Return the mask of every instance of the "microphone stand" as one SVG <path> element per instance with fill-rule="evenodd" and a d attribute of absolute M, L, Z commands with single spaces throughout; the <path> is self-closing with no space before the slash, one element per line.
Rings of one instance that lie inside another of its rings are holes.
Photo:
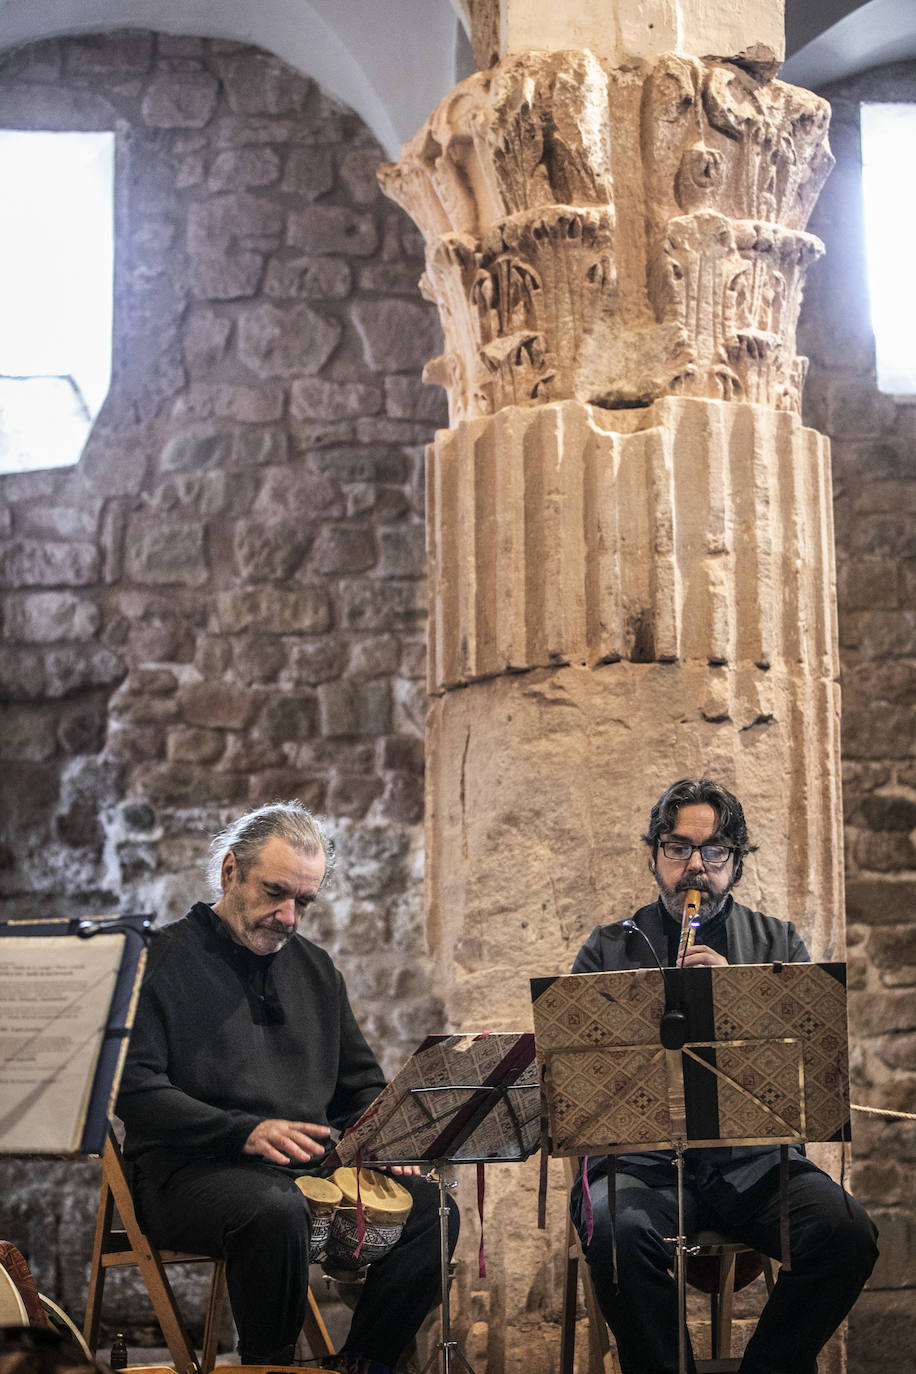
<path fill-rule="evenodd" d="M 683 1086 L 680 1077 L 682 1063 L 680 1053 L 686 1040 L 687 1020 L 650 939 L 631 918 L 622 923 L 629 935 L 639 934 L 648 946 L 665 985 L 665 1007 L 659 1026 L 660 1041 L 666 1052 L 670 1100 L 677 1101 L 679 1109 L 672 1143 L 675 1154 L 677 1189 L 677 1235 L 664 1239 L 675 1246 L 675 1267 L 677 1287 L 678 1332 L 678 1374 L 686 1374 L 686 1282 L 685 1269 L 687 1249 L 684 1222 L 684 1159 L 686 1135 L 686 1122 Z M 699 923 L 698 912 L 702 897 L 696 888 L 686 892 L 676 965 L 678 970 L 683 968 L 687 952 L 693 944 Z"/>

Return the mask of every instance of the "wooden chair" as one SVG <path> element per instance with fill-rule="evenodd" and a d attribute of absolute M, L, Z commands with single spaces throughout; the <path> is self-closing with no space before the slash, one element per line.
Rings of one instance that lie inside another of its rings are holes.
<path fill-rule="evenodd" d="M 106 1270 L 114 1266 L 135 1265 L 139 1270 L 178 1374 L 209 1374 L 215 1365 L 221 1316 L 225 1294 L 225 1263 L 210 1256 L 158 1249 L 143 1232 L 138 1221 L 126 1179 L 120 1148 L 111 1130 L 102 1161 L 102 1181 L 96 1221 L 83 1335 L 93 1354 L 97 1348 Z M 169 1263 L 207 1262 L 213 1269 L 204 1328 L 202 1355 L 198 1360 L 165 1270 Z M 315 1358 L 333 1354 L 330 1338 L 313 1295 L 309 1289 L 304 1333 Z M 116 1211 L 123 1229 L 112 1227 Z"/>
<path fill-rule="evenodd" d="M 733 1306 L 733 1295 L 763 1272 L 768 1292 L 772 1292 L 778 1267 L 776 1262 L 740 1242 L 731 1241 L 716 1232 L 704 1231 L 688 1237 L 687 1283 L 710 1294 L 711 1358 L 695 1360 L 697 1374 L 731 1374 L 739 1369 L 741 1360 L 731 1357 Z M 588 1319 L 589 1341 L 588 1374 L 606 1374 L 611 1349 L 608 1329 L 595 1297 L 588 1267 L 582 1255 L 578 1234 L 568 1218 L 561 1333 L 560 1374 L 573 1374 L 575 1348 L 577 1289 L 580 1267 Z"/>

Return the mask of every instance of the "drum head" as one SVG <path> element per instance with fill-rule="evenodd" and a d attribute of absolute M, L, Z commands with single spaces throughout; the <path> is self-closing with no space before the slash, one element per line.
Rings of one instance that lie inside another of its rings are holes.
<path fill-rule="evenodd" d="M 408 1190 L 388 1175 L 372 1169 L 362 1169 L 359 1173 L 359 1193 L 364 1211 L 371 1219 L 394 1224 L 405 1221 L 412 1207 L 412 1198 Z M 357 1170 L 353 1167 L 341 1167 L 334 1171 L 332 1178 L 341 1191 L 346 1202 L 355 1207 L 357 1200 Z"/>

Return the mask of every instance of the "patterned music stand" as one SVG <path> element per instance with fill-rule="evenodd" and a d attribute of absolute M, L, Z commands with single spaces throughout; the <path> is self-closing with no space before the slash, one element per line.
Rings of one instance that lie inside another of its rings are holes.
<path fill-rule="evenodd" d="M 678 1194 L 677 1276 L 680 1315 L 679 1368 L 685 1370 L 685 1311 L 683 1193 L 683 1154 L 689 1148 L 849 1140 L 849 1119 L 845 963 L 752 965 L 674 969 L 645 969 L 536 979 L 531 982 L 536 1043 L 545 1089 L 551 1155 L 571 1156 L 671 1149 L 675 1152 Z M 665 1048 L 660 1041 L 661 1018 L 672 1005 L 685 1015 L 681 1048 Z"/>
<path fill-rule="evenodd" d="M 449 1296 L 448 1194 L 457 1188 L 455 1164 L 522 1161 L 538 1148 L 540 1133 L 540 1095 L 533 1034 L 495 1033 L 428 1037 L 359 1120 L 337 1144 L 327 1163 L 431 1166 L 425 1177 L 439 1187 L 441 1305 L 441 1338 L 423 1369 L 425 1374 L 439 1357 L 442 1374 L 448 1374 L 455 1360 L 475 1374 L 465 1354 L 451 1336 Z"/>

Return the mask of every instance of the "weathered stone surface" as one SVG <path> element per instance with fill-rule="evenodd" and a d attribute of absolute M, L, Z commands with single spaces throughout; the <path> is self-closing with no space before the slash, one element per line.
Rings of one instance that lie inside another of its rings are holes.
<path fill-rule="evenodd" d="M 408 446 L 426 445 L 433 437 L 432 427 L 426 422 L 391 418 L 386 416 L 371 416 L 359 418 L 356 428 L 357 437 L 363 444 L 386 443 Z"/>
<path fill-rule="evenodd" d="M 42 697 L 45 683 L 43 658 L 37 651 L 24 649 L 7 647 L 0 645 L 0 700 L 37 700 Z"/>
<path fill-rule="evenodd" d="M 149 455 L 145 445 L 146 435 L 138 434 L 135 427 L 131 429 L 130 436 L 107 429 L 97 422 L 90 434 L 80 459 L 80 476 L 89 491 L 100 496 L 134 496 L 140 491 L 149 465 Z"/>
<path fill-rule="evenodd" d="M 355 677 L 375 677 L 392 675 L 397 671 L 400 654 L 400 645 L 393 635 L 362 637 L 353 643 L 350 650 L 349 673 Z"/>
<path fill-rule="evenodd" d="M 353 309 L 353 319 L 361 339 L 369 367 L 378 372 L 408 372 L 419 374 L 440 345 L 439 326 L 434 314 L 421 304 L 396 299 L 356 300 Z"/>
<path fill-rule="evenodd" d="M 99 628 L 100 614 L 97 606 L 93 601 L 69 592 L 46 592 L 8 596 L 3 603 L 4 634 L 8 640 L 38 643 L 50 643 L 62 640 L 84 641 L 92 638 Z"/>
<path fill-rule="evenodd" d="M 329 574 L 360 571 L 372 567 L 376 560 L 375 542 L 371 530 L 366 526 L 325 525 L 317 534 L 311 560 L 312 569 L 319 574 Z"/>
<path fill-rule="evenodd" d="M 222 384 L 195 383 L 176 401 L 173 413 L 176 419 L 201 420 L 235 420 L 252 424 L 263 424 L 279 420 L 283 414 L 284 398 L 282 389 L 262 385 L 257 387 Z"/>
<path fill-rule="evenodd" d="M 403 453 L 381 447 L 356 447 L 342 446 L 314 452 L 312 456 L 312 464 L 320 472 L 341 482 L 403 482 L 407 474 L 407 463 Z"/>
<path fill-rule="evenodd" d="M 176 435 L 169 439 L 163 448 L 160 461 L 163 472 L 190 470 L 197 471 L 223 467 L 232 449 L 232 436 L 222 432 L 196 433 L 192 431 Z"/>
<path fill-rule="evenodd" d="M 246 582 L 285 581 L 293 575 L 302 563 L 312 539 L 311 531 L 296 521 L 277 523 L 243 523 L 238 526 L 234 544 L 234 554 L 239 574 Z"/>
<path fill-rule="evenodd" d="M 379 529 L 379 557 L 378 572 L 381 577 L 395 577 L 424 576 L 426 565 L 425 527 L 419 524 Z"/>
<path fill-rule="evenodd" d="M 311 205 L 300 211 L 291 211 L 287 233 L 287 241 L 290 246 L 306 250 L 314 254 L 343 254 L 355 257 L 365 257 L 373 253 L 377 244 L 377 233 L 375 221 L 372 215 L 351 210 L 345 207 L 321 203 Z"/>
<path fill-rule="evenodd" d="M 53 698 L 64 697 L 85 689 L 98 686 L 109 686 L 121 680 L 127 670 L 123 657 L 102 646 L 84 643 L 71 645 L 66 649 L 51 649 L 44 654 L 44 689 L 47 696 Z"/>
<path fill-rule="evenodd" d="M 219 593 L 216 599 L 216 608 L 220 626 L 227 634 L 246 630 L 258 630 L 269 624 L 276 633 L 323 633 L 330 625 L 330 606 L 327 592 L 323 587 L 303 586 L 292 591 L 275 587 L 243 588 L 232 592 Z"/>
<path fill-rule="evenodd" d="M 911 916 L 916 900 L 916 881 L 908 877 L 903 879 L 861 878 L 856 877 L 846 883 L 846 903 L 848 919 L 862 922 L 869 925 L 898 924 L 905 921 Z"/>
<path fill-rule="evenodd" d="M 325 786 L 323 782 L 303 774 L 296 769 L 278 769 L 265 771 L 252 780 L 249 798 L 251 805 L 295 798 L 301 801 L 312 811 L 321 812 L 325 806 Z"/>
<path fill-rule="evenodd" d="M 19 760 L 40 761 L 52 758 L 57 750 L 55 723 L 54 717 L 45 707 L 7 707 L 0 715 L 0 758 L 7 760 Z"/>
<path fill-rule="evenodd" d="M 388 415 L 396 419 L 420 420 L 429 422 L 430 427 L 441 427 L 447 424 L 447 407 L 440 389 L 424 383 L 417 378 L 401 375 L 385 377 L 385 408 Z"/>
<path fill-rule="evenodd" d="M 288 658 L 288 668 L 283 677 L 283 689 L 294 689 L 304 684 L 313 685 L 338 676 L 341 670 L 342 653 L 338 644 L 332 640 L 324 638 L 312 640 L 305 639 L 285 641 Z"/>
<path fill-rule="evenodd" d="M 279 180 L 281 168 L 280 160 L 275 150 L 269 149 L 250 149 L 228 150 L 221 152 L 214 158 L 208 177 L 208 188 L 214 192 L 244 190 L 274 184 Z"/>
<path fill-rule="evenodd" d="M 203 727 L 177 727 L 168 730 L 166 737 L 166 755 L 169 760 L 191 764 L 203 764 L 216 762 L 224 752 L 227 738 L 226 731 Z"/>
<path fill-rule="evenodd" d="M 327 809 L 331 815 L 355 820 L 363 819 L 374 801 L 382 794 L 383 784 L 379 778 L 356 775 L 336 774 L 328 786 L 326 803 Z"/>
<path fill-rule="evenodd" d="M 34 586 L 71 586 L 90 585 L 99 579 L 99 557 L 97 548 L 93 544 L 74 542 L 69 543 L 32 540 L 17 540 L 0 549 L 0 585 L 11 587 Z"/>
<path fill-rule="evenodd" d="M 179 707 L 182 717 L 189 725 L 243 729 L 253 715 L 255 704 L 250 693 L 223 683 L 201 683 L 183 688 L 178 693 Z"/>
<path fill-rule="evenodd" d="M 269 200 L 242 191 L 194 203 L 190 207 L 188 223 L 188 243 L 191 254 L 191 273 L 194 290 L 201 296 L 222 299 L 250 296 L 255 292 L 264 270 L 265 254 L 279 246 L 285 226 L 285 216 L 282 207 Z"/>
<path fill-rule="evenodd" d="M 355 382 L 334 382 L 315 377 L 294 380 L 291 387 L 291 415 L 297 419 L 312 419 L 319 416 L 338 418 L 343 415 L 362 415 L 373 414 L 381 408 L 382 394 L 379 388 Z"/>
<path fill-rule="evenodd" d="M 126 576 L 139 583 L 157 585 L 175 583 L 187 586 L 200 586 L 206 582 L 209 574 L 207 560 L 204 529 L 200 525 L 137 516 L 129 520 L 125 559 Z"/>
<path fill-rule="evenodd" d="M 916 1339 L 916 1314 L 910 1293 L 885 1289 L 864 1293 L 857 1304 L 854 1317 L 850 1325 L 848 1357 L 850 1369 L 859 1374 L 882 1374 L 899 1360 L 899 1351 L 910 1348 Z"/>
<path fill-rule="evenodd" d="M 334 166 L 330 149 L 317 146 L 291 148 L 287 160 L 282 183 L 282 189 L 310 201 L 316 199 L 331 189 L 334 183 Z"/>
<path fill-rule="evenodd" d="M 272 701 L 264 708 L 259 721 L 260 728 L 268 741 L 277 744 L 289 741 L 295 742 L 308 737 L 314 732 L 316 717 L 315 699 L 310 695 L 296 695 Z"/>
<path fill-rule="evenodd" d="M 285 666 L 287 657 L 283 643 L 269 633 L 232 637 L 232 657 L 236 672 L 239 678 L 246 683 L 274 681 L 281 669 Z"/>
<path fill-rule="evenodd" d="M 251 51 L 220 59 L 219 67 L 230 108 L 237 114 L 251 116 L 297 115 L 301 113 L 312 90 L 312 83 L 308 78 L 294 71 L 272 56 Z"/>
<path fill-rule="evenodd" d="M 916 850 L 909 836 L 897 833 L 881 832 L 872 834 L 865 832 L 856 836 L 853 847 L 853 856 L 858 867 L 864 870 L 887 872 L 916 868 Z"/>
<path fill-rule="evenodd" d="M 328 257 L 299 256 L 270 259 L 263 289 L 266 295 L 283 298 L 302 297 L 311 300 L 342 300 L 348 295 L 351 287 L 352 275 L 349 265 L 344 258 Z"/>
<path fill-rule="evenodd" d="M 63 752 L 72 755 L 90 754 L 101 752 L 104 744 L 107 721 L 103 701 L 90 701 L 71 707 L 61 715 L 58 730 L 58 738 Z"/>
<path fill-rule="evenodd" d="M 425 615 L 425 597 L 421 585 L 414 581 L 388 580 L 382 583 L 362 582 L 348 580 L 341 583 L 341 598 L 345 624 L 354 629 L 396 629 L 413 626 L 421 616 Z"/>
<path fill-rule="evenodd" d="M 30 506 L 22 515 L 20 527 L 25 533 L 40 538 L 49 536 L 60 540 L 87 541 L 97 537 L 102 506 L 100 501 L 90 499 L 81 493 L 83 498 L 80 504 L 70 504 Z"/>
<path fill-rule="evenodd" d="M 189 320 L 183 343 L 185 361 L 192 375 L 204 375 L 213 370 L 225 355 L 231 329 L 230 321 L 209 310 L 198 310 Z"/>
<path fill-rule="evenodd" d="M 321 315 L 305 304 L 281 308 L 265 303 L 243 314 L 239 329 L 239 356 L 250 370 L 260 377 L 294 377 L 304 372 L 317 373 L 334 351 L 341 336 L 341 327 L 338 321 Z"/>
<path fill-rule="evenodd" d="M 204 72 L 174 71 L 157 74 L 146 89 L 141 108 L 144 119 L 150 126 L 158 128 L 201 128 L 209 122 L 216 107 L 219 88 L 216 79 Z"/>
<path fill-rule="evenodd" d="M 207 766 L 173 762 L 165 763 L 150 762 L 139 764 L 131 776 L 131 786 L 136 794 L 154 806 L 174 806 L 243 803 L 247 797 L 248 787 L 247 777 L 243 774 L 233 774 L 217 771 Z"/>
<path fill-rule="evenodd" d="M 253 507 L 254 514 L 260 518 L 277 520 L 293 515 L 306 519 L 332 514 L 340 495 L 336 485 L 312 467 L 300 466 L 291 467 L 268 467 L 264 472 L 260 491 Z"/>
<path fill-rule="evenodd" d="M 911 707 L 892 705 L 877 711 L 873 709 L 853 709 L 844 713 L 843 724 L 843 752 L 853 759 L 903 756 L 916 752 L 916 721 Z"/>
<path fill-rule="evenodd" d="M 424 789 L 422 780 L 405 774 L 398 774 L 390 779 L 386 787 L 382 807 L 383 813 L 392 820 L 413 824 L 421 822 L 424 814 Z"/>
<path fill-rule="evenodd" d="M 378 172 L 381 160 L 378 147 L 372 145 L 350 147 L 341 159 L 339 165 L 339 173 L 342 181 L 352 197 L 360 204 L 371 205 L 379 198 Z"/>
<path fill-rule="evenodd" d="M 289 440 L 285 429 L 260 427 L 257 431 L 245 429 L 235 431 L 230 466 L 236 468 L 257 467 L 286 462 L 289 450 Z"/>
<path fill-rule="evenodd" d="M 335 682 L 324 683 L 318 686 L 317 693 L 319 712 L 320 732 L 324 737 L 373 735 L 386 734 L 390 727 L 390 691 L 387 683 L 375 680 L 361 683 L 351 679 L 342 679 Z"/>

